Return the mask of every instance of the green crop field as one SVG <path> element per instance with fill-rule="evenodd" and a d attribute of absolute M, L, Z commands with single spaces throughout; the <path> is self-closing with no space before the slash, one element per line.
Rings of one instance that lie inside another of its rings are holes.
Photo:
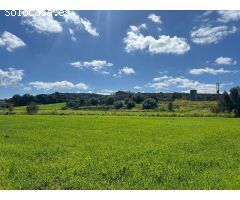
<path fill-rule="evenodd" d="M 55 115 L 0 115 L 0 189 L 240 189 L 240 120 L 235 118 L 202 118 L 179 118 L 123 116 L 101 116 Z"/>

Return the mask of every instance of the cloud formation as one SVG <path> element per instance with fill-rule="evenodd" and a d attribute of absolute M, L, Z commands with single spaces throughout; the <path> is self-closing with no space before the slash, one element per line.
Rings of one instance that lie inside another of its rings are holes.
<path fill-rule="evenodd" d="M 183 54 L 191 49 L 187 42 L 185 38 L 180 38 L 176 36 L 171 37 L 167 35 L 160 35 L 159 38 L 155 39 L 154 37 L 150 36 L 144 36 L 140 31 L 141 29 L 145 29 L 147 25 L 143 24 L 138 27 L 136 26 L 130 26 L 126 36 L 123 40 L 125 47 L 126 52 L 130 53 L 136 51 L 145 50 L 151 54 Z"/>
<path fill-rule="evenodd" d="M 227 57 L 218 57 L 215 61 L 216 64 L 225 65 L 236 65 L 237 63 L 237 61 L 232 59 L 233 58 Z"/>
<path fill-rule="evenodd" d="M 76 12 L 72 11 L 69 12 L 62 15 L 62 21 L 52 15 L 47 14 L 49 15 L 41 16 L 43 15 L 23 16 L 22 18 L 21 25 L 26 25 L 32 28 L 32 30 L 38 33 L 45 33 L 43 34 L 50 33 L 62 33 L 65 28 L 68 29 L 72 41 L 76 41 L 75 32 L 76 29 L 83 29 L 91 35 L 94 36 L 99 36 L 99 33 L 95 30 L 97 29 L 93 27 L 91 22 L 85 18 L 80 17 Z"/>
<path fill-rule="evenodd" d="M 237 71 L 226 70 L 222 68 L 218 69 L 216 69 L 205 67 L 207 68 L 198 68 L 189 70 L 189 73 L 195 75 L 209 74 L 214 75 L 222 74 L 231 73 L 236 73 Z"/>
<path fill-rule="evenodd" d="M 227 23 L 231 21 L 236 21 L 240 20 L 240 11 L 238 10 L 225 10 L 223 11 L 218 11 L 216 12 L 220 15 L 218 19 L 216 19 L 220 22 Z"/>
<path fill-rule="evenodd" d="M 75 42 L 77 40 L 75 36 L 75 33 L 73 29 L 69 28 L 69 33 L 71 37 L 71 40 Z"/>
<path fill-rule="evenodd" d="M 129 67 L 125 66 L 127 67 L 123 67 L 119 72 L 120 74 L 124 74 L 129 75 L 130 74 L 134 74 L 135 72 L 133 68 Z"/>
<path fill-rule="evenodd" d="M 153 13 L 148 15 L 148 19 L 152 21 L 153 22 L 160 24 L 162 23 L 161 18 L 161 17 L 156 15 Z"/>
<path fill-rule="evenodd" d="M 134 89 L 139 90 L 143 89 L 142 88 L 141 86 L 134 86 Z"/>
<path fill-rule="evenodd" d="M 115 90 L 104 89 L 102 90 L 97 91 L 97 94 L 106 95 L 110 95 L 116 92 Z"/>
<path fill-rule="evenodd" d="M 82 69 L 85 68 L 93 69 L 95 71 L 99 71 L 103 73 L 104 74 L 108 74 L 108 72 L 106 70 L 113 66 L 113 64 L 109 62 L 108 62 L 105 60 L 94 60 L 90 61 L 79 61 L 71 62 L 70 65 L 74 67 Z"/>
<path fill-rule="evenodd" d="M 0 70 L 0 87 L 10 87 L 17 86 L 20 82 L 22 79 L 24 75 L 24 71 L 22 70 L 18 70 L 14 68 L 7 68 L 9 69 L 5 71 L 1 69 Z"/>
<path fill-rule="evenodd" d="M 161 77 L 157 77 L 153 79 L 155 81 L 152 83 L 147 84 L 147 86 L 153 88 L 158 91 L 162 89 L 167 89 L 170 87 L 175 87 L 181 89 L 189 89 L 187 90 L 193 89 L 197 89 L 199 93 L 215 93 L 216 91 L 216 85 L 214 84 L 202 83 L 198 81 L 193 80 L 183 77 L 176 77 L 168 76 L 165 76 Z"/>
<path fill-rule="evenodd" d="M 124 67 L 118 71 L 119 72 L 113 75 L 115 77 L 121 77 L 124 73 L 126 75 L 135 74 L 135 70 L 131 67 L 125 66 L 127 67 Z"/>
<path fill-rule="evenodd" d="M 20 39 L 20 38 L 13 34 L 9 32 L 5 31 L 4 31 L 2 35 L 0 37 L 0 46 L 5 47 L 7 51 L 12 52 L 16 49 L 18 48 L 25 47 L 26 45 L 23 40 Z"/>
<path fill-rule="evenodd" d="M 88 89 L 88 86 L 86 84 L 82 83 L 73 84 L 73 83 L 68 81 L 64 81 L 48 82 L 35 81 L 33 82 L 28 83 L 28 85 L 36 89 L 41 90 L 68 90 L 75 89 L 84 90 Z"/>
<path fill-rule="evenodd" d="M 161 81 L 169 78 L 167 77 L 169 76 L 160 76 L 162 77 L 157 77 L 153 78 L 153 81 L 156 82 Z"/>
<path fill-rule="evenodd" d="M 52 15 L 40 16 L 32 15 L 34 16 L 23 16 L 22 18 L 22 22 L 20 22 L 24 25 L 28 25 L 29 26 L 35 31 L 39 33 L 59 33 L 63 31 L 63 29 L 61 23 L 54 19 Z"/>
<path fill-rule="evenodd" d="M 203 26 L 199 28 L 192 31 L 190 35 L 191 35 L 191 39 L 194 43 L 203 45 L 207 44 L 211 44 L 211 43 L 215 44 L 225 37 L 231 34 L 234 34 L 237 30 L 237 28 L 235 26 L 229 27 L 225 25 L 220 25 L 222 26 Z"/>
<path fill-rule="evenodd" d="M 68 14 L 63 15 L 63 17 L 65 21 L 65 22 L 74 24 L 75 25 L 81 28 L 84 28 L 85 32 L 86 31 L 93 36 L 97 37 L 98 35 L 99 37 L 99 33 L 97 32 L 95 27 L 93 27 L 91 22 L 85 18 L 80 17 L 76 12 L 72 11 Z"/>

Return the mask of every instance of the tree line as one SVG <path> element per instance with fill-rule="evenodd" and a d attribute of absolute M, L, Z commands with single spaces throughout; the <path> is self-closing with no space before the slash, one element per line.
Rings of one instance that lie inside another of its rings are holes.
<path fill-rule="evenodd" d="M 231 89 L 229 95 L 226 91 L 224 92 L 219 100 L 218 104 L 218 108 L 217 112 L 233 112 L 236 117 L 240 117 L 240 87 L 235 87 Z"/>
<path fill-rule="evenodd" d="M 105 104 L 109 95 L 94 94 L 84 93 L 62 93 L 56 92 L 52 94 L 40 94 L 35 96 L 28 94 L 21 95 L 17 94 L 10 98 L 3 100 L 9 103 L 11 103 L 15 106 L 25 106 L 32 102 L 34 102 L 38 104 L 49 104 L 60 103 L 68 101 L 73 100 L 83 99 L 84 103 L 87 104 L 93 104 L 91 105 L 98 104 Z M 153 98 L 157 101 L 173 101 L 177 99 L 191 100 L 190 99 L 190 94 L 186 93 L 176 93 L 178 92 L 170 93 L 141 93 L 121 92 L 119 95 L 118 92 L 109 96 L 113 97 L 114 101 L 121 101 L 119 100 L 125 101 L 125 99 L 132 99 L 138 101 L 142 101 L 141 99 Z M 197 100 L 200 101 L 215 101 L 219 98 L 217 94 L 197 94 Z M 135 99 L 139 97 L 139 100 Z"/>
<path fill-rule="evenodd" d="M 173 104 L 172 102 L 176 99 L 185 99 L 189 97 L 188 94 L 178 93 L 141 93 L 121 92 L 110 95 L 91 94 L 85 93 L 77 94 L 79 93 L 59 93 L 57 92 L 52 94 L 41 94 L 34 96 L 29 94 L 19 95 L 15 95 L 8 99 L 0 100 L 0 109 L 5 110 L 10 113 L 12 112 L 14 106 L 27 106 L 26 109 L 27 113 L 32 114 L 36 113 L 39 109 L 37 105 L 40 104 L 49 104 L 60 103 L 64 102 L 67 104 L 61 109 L 79 109 L 84 106 L 97 106 L 103 109 L 113 109 L 111 108 L 119 109 L 123 108 L 130 109 L 134 108 L 137 104 L 141 104 L 142 109 L 154 109 L 158 107 L 158 101 L 164 101 L 167 103 L 167 107 L 169 111 L 173 111 Z M 205 94 L 198 94 L 198 100 L 200 99 L 204 100 L 208 99 L 212 100 L 215 99 L 218 103 L 213 112 L 233 112 L 236 117 L 240 117 L 240 87 L 235 87 L 230 90 L 230 93 L 225 92 L 222 94 L 217 95 Z"/>

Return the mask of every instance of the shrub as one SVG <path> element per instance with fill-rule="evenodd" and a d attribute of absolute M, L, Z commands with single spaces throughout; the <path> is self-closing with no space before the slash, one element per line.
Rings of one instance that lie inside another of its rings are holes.
<path fill-rule="evenodd" d="M 210 111 L 213 113 L 219 113 L 220 111 L 219 106 L 213 105 L 210 106 Z"/>
<path fill-rule="evenodd" d="M 159 111 L 163 112 L 167 111 L 166 108 L 165 104 L 164 106 L 163 104 L 161 107 L 160 105 Z"/>
<path fill-rule="evenodd" d="M 12 113 L 14 108 L 12 103 L 8 103 L 8 112 Z"/>
<path fill-rule="evenodd" d="M 57 109 L 56 111 L 55 109 L 51 111 L 50 114 L 53 115 L 57 115 L 58 114 Z"/>
<path fill-rule="evenodd" d="M 115 109 L 119 109 L 123 107 L 124 105 L 125 104 L 121 101 L 117 101 L 117 103 L 116 101 L 114 105 Z"/>
<path fill-rule="evenodd" d="M 125 105 L 127 105 L 130 100 L 131 99 L 127 98 L 124 100 Z"/>
<path fill-rule="evenodd" d="M 149 98 L 147 98 L 143 103 L 142 108 L 145 109 L 154 109 L 158 107 L 158 105 L 155 99 Z"/>
<path fill-rule="evenodd" d="M 182 99 L 182 94 L 180 93 L 174 92 L 173 94 L 172 92 L 171 99 L 173 100 L 178 99 Z"/>
<path fill-rule="evenodd" d="M 99 104 L 100 103 L 98 99 L 97 98 L 93 98 L 90 100 L 90 104 L 95 106 Z"/>
<path fill-rule="evenodd" d="M 84 99 L 80 99 L 79 102 L 79 106 L 83 106 L 86 105 L 86 101 Z"/>
<path fill-rule="evenodd" d="M 68 107 L 65 106 L 61 107 L 61 110 L 67 110 L 67 108 Z"/>
<path fill-rule="evenodd" d="M 77 100 L 68 100 L 66 103 L 66 107 L 69 108 L 74 109 L 78 109 L 79 107 L 79 101 Z"/>
<path fill-rule="evenodd" d="M 31 102 L 33 103 L 28 104 L 26 108 L 27 114 L 36 114 L 38 112 L 39 108 L 39 107 L 35 102 Z"/>
<path fill-rule="evenodd" d="M 170 102 L 168 104 L 167 103 L 168 111 L 172 112 L 173 110 L 173 104 L 174 103 Z"/>
<path fill-rule="evenodd" d="M 133 101 L 128 101 L 127 106 L 126 105 L 127 109 L 131 109 L 135 107 L 135 102 Z"/>
<path fill-rule="evenodd" d="M 135 95 L 137 96 L 133 96 L 133 101 L 134 101 L 138 104 L 142 103 L 144 101 L 144 97 L 141 95 Z"/>
<path fill-rule="evenodd" d="M 108 97 L 106 100 L 105 104 L 108 105 L 113 105 L 114 103 L 114 98 L 112 97 Z"/>

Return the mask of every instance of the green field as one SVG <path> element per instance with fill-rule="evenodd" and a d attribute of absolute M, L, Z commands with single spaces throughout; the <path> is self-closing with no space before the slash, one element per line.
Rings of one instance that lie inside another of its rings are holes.
<path fill-rule="evenodd" d="M 55 115 L 0 115 L 0 189 L 240 189 L 240 120 L 235 118 L 202 118 L 179 118 L 123 116 L 101 116 Z"/>

